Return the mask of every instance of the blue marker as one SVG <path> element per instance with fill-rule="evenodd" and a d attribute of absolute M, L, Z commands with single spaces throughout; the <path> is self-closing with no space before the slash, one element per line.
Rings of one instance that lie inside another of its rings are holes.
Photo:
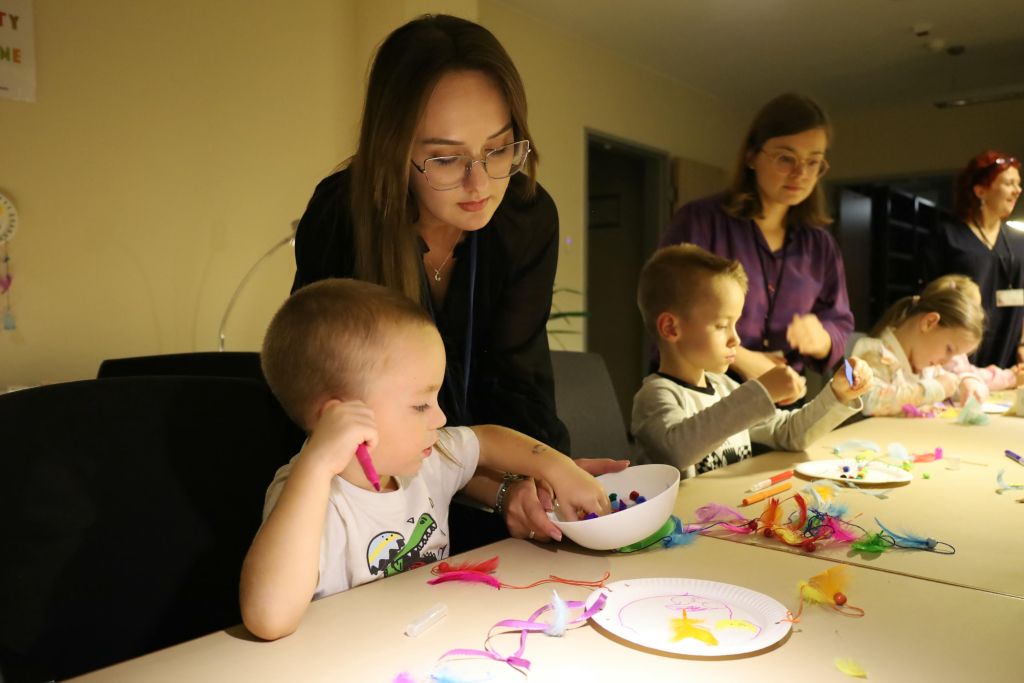
<path fill-rule="evenodd" d="M 1019 464 L 1024 465 L 1024 457 L 1021 456 L 1009 450 L 1005 450 L 1005 455 Z"/>
<path fill-rule="evenodd" d="M 855 379 L 853 369 L 848 359 L 844 359 L 845 375 L 850 386 L 853 387 L 855 383 Z"/>

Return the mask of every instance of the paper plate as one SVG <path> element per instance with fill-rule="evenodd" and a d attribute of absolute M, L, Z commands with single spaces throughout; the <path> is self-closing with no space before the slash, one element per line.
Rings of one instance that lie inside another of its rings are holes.
<path fill-rule="evenodd" d="M 828 479 L 843 482 L 851 482 L 855 484 L 888 484 L 910 482 L 913 478 L 911 473 L 898 467 L 879 461 L 873 461 L 868 463 L 863 479 L 853 479 L 841 477 L 844 466 L 850 467 L 850 472 L 856 472 L 857 464 L 854 459 L 843 459 L 810 461 L 798 464 L 795 468 L 795 472 L 812 479 Z"/>
<path fill-rule="evenodd" d="M 769 647 L 785 637 L 791 627 L 785 606 L 769 596 L 735 585 L 703 580 L 679 578 L 642 578 L 614 582 L 591 594 L 587 602 L 588 608 L 602 592 L 608 597 L 604 608 L 591 618 L 595 623 L 616 636 L 636 644 L 661 651 L 684 655 L 715 657 L 755 652 Z"/>
<path fill-rule="evenodd" d="M 984 413 L 993 414 L 1002 414 L 1007 412 L 1011 407 L 1011 403 L 986 402 L 981 407 Z"/>

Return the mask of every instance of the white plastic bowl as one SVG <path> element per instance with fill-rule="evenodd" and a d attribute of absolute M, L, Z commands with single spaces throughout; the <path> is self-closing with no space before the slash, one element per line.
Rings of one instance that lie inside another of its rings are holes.
<path fill-rule="evenodd" d="M 633 504 L 630 500 L 628 509 L 587 520 L 564 521 L 558 517 L 555 511 L 548 513 L 549 518 L 570 539 L 582 547 L 598 550 L 615 549 L 641 541 L 657 531 L 672 514 L 679 489 L 680 473 L 676 467 L 663 464 L 634 465 L 621 472 L 602 475 L 597 478 L 606 491 L 627 499 L 631 491 L 636 491 L 647 499 L 642 504 Z"/>

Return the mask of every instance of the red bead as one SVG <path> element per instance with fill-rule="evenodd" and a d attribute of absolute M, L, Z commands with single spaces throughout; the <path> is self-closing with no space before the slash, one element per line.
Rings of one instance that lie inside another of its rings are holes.
<path fill-rule="evenodd" d="M 764 537 L 769 538 L 773 537 L 773 532 L 771 528 L 765 528 L 762 533 L 763 533 Z"/>
<path fill-rule="evenodd" d="M 809 538 L 801 543 L 801 547 L 808 552 L 814 552 L 817 547 L 814 541 Z"/>
<path fill-rule="evenodd" d="M 845 605 L 847 601 L 847 597 L 841 592 L 837 592 L 834 596 L 834 600 L 837 606 L 841 606 Z"/>
<path fill-rule="evenodd" d="M 756 532 L 758 527 L 758 521 L 756 520 L 752 520 L 747 523 L 747 527 L 753 532 Z"/>

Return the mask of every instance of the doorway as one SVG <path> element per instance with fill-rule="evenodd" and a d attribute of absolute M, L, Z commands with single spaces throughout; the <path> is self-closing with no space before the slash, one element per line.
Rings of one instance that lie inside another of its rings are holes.
<path fill-rule="evenodd" d="M 587 243 L 586 286 L 587 322 L 586 349 L 601 354 L 608 368 L 625 424 L 629 426 L 632 399 L 648 369 L 652 344 L 645 333 L 636 303 L 636 287 L 641 266 L 656 247 L 660 233 L 668 221 L 672 201 L 668 157 L 665 153 L 599 133 L 587 131 Z"/>

